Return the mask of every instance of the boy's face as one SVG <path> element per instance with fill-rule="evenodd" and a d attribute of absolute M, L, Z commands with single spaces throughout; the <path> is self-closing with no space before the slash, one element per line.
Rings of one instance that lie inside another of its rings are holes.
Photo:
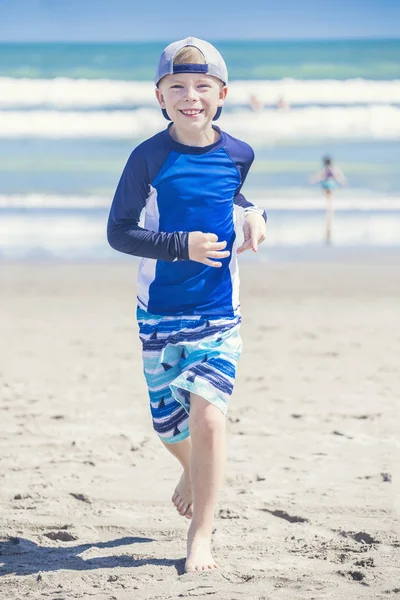
<path fill-rule="evenodd" d="M 190 73 L 166 75 L 160 82 L 155 92 L 161 108 L 165 109 L 176 127 L 191 131 L 196 130 L 200 131 L 209 126 L 219 107 L 223 105 L 227 92 L 227 87 L 217 78 L 209 75 Z"/>

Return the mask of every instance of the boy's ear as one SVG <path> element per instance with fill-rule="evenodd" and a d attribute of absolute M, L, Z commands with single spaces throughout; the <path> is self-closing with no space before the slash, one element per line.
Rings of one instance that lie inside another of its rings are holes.
<path fill-rule="evenodd" d="M 220 90 L 219 97 L 217 105 L 218 107 L 222 107 L 226 98 L 228 92 L 228 88 L 225 84 Z"/>
<path fill-rule="evenodd" d="M 162 94 L 158 87 L 155 90 L 156 97 L 161 107 L 162 108 L 166 108 L 166 105 Z"/>

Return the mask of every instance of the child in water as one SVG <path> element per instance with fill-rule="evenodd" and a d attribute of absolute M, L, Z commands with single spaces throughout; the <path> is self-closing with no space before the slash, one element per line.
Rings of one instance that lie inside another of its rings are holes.
<path fill-rule="evenodd" d="M 322 158 L 323 164 L 323 168 L 316 173 L 311 179 L 311 184 L 320 183 L 323 190 L 326 201 L 326 243 L 329 244 L 331 243 L 333 216 L 333 208 L 332 204 L 333 196 L 333 191 L 338 184 L 343 186 L 347 184 L 347 179 L 339 168 L 333 166 L 332 157 L 326 156 Z"/>

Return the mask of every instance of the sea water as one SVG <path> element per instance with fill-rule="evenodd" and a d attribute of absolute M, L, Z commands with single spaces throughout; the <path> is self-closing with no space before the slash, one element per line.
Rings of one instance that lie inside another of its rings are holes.
<path fill-rule="evenodd" d="M 324 202 L 320 188 L 310 185 L 310 175 L 318 169 L 322 155 L 331 154 L 348 178 L 348 187 L 335 191 L 335 213 L 332 243 L 334 247 L 386 248 L 400 246 L 400 181 L 398 167 L 400 152 L 400 40 L 358 41 L 270 42 L 215 42 L 225 57 L 230 75 L 229 94 L 218 126 L 253 145 L 256 157 L 243 191 L 247 197 L 266 208 L 268 215 L 268 237 L 264 248 L 320 248 L 324 242 Z M 167 126 L 155 100 L 153 78 L 157 59 L 166 42 L 121 44 L 0 44 L 0 257 L 8 259 L 41 258 L 74 259 L 102 259 L 120 256 L 107 246 L 105 233 L 108 211 L 120 174 L 131 151 L 137 144 Z M 264 108 L 261 112 L 252 112 L 250 104 L 250 95 L 255 95 Z M 287 109 L 278 108 L 283 99 Z"/>

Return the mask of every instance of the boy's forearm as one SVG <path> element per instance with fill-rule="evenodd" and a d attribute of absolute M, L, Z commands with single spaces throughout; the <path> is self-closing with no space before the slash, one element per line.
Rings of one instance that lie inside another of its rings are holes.
<path fill-rule="evenodd" d="M 142 228 L 137 225 L 130 222 L 121 223 L 117 224 L 110 221 L 107 228 L 107 235 L 109 244 L 117 251 L 144 258 L 149 258 L 159 260 L 163 260 L 171 262 L 175 260 L 189 260 L 188 237 L 188 232 L 156 232 Z"/>

